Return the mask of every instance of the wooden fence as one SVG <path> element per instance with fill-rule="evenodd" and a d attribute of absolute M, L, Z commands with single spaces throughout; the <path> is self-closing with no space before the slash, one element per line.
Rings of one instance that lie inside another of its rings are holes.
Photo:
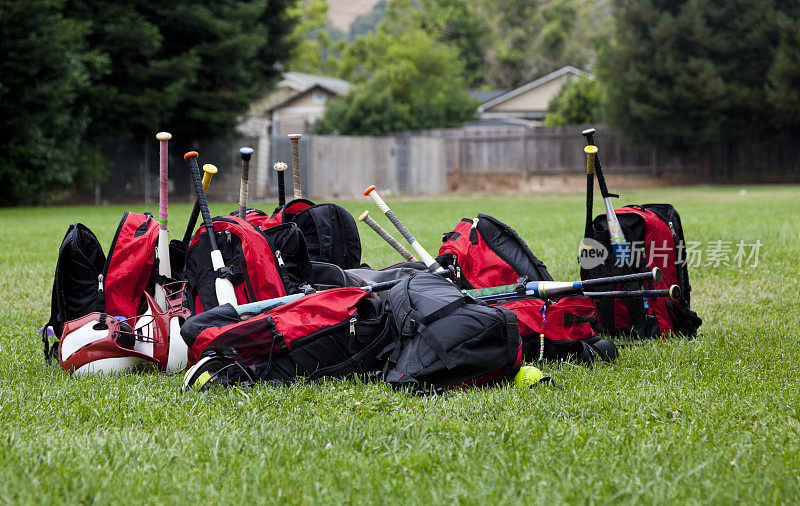
<path fill-rule="evenodd" d="M 491 188 L 500 179 L 511 189 L 531 177 L 581 176 L 585 164 L 583 126 L 565 127 L 474 127 L 401 133 L 379 137 L 305 136 L 300 140 L 303 195 L 315 200 L 358 197 L 366 186 L 373 185 L 382 190 L 412 195 L 435 195 L 465 187 L 472 191 Z M 671 181 L 738 182 L 769 182 L 800 181 L 800 158 L 794 154 L 800 138 L 749 138 L 744 141 L 726 140 L 706 153 L 705 163 L 688 156 L 664 157 L 651 148 L 643 148 L 624 143 L 612 129 L 598 127 L 596 138 L 601 159 L 608 175 L 641 176 Z M 251 200 L 275 200 L 276 178 L 272 166 L 275 161 L 291 162 L 289 139 L 247 136 L 203 145 L 200 150 L 202 163 L 215 163 L 220 169 L 208 196 L 213 200 L 237 201 L 239 181 L 238 147 L 248 145 L 258 148 L 251 163 Z M 96 200 L 112 201 L 139 200 L 154 201 L 157 187 L 157 148 L 146 143 L 122 141 L 109 147 L 107 155 L 114 165 L 109 179 L 99 187 Z M 173 152 L 172 191 L 179 198 L 191 198 L 188 173 L 182 159 Z M 287 192 L 292 193 L 292 177 L 287 173 Z"/>

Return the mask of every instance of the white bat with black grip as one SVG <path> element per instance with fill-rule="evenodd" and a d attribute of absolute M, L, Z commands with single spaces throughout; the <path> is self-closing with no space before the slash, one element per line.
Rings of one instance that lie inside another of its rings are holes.
<path fill-rule="evenodd" d="M 210 242 L 212 267 L 217 275 L 215 281 L 215 291 L 219 305 L 229 303 L 236 306 L 237 301 L 233 285 L 230 280 L 222 276 L 220 271 L 225 268 L 224 261 L 221 253 L 217 246 L 213 226 L 213 222 L 211 218 L 205 193 L 202 186 L 197 158 L 199 154 L 195 151 L 190 151 L 184 155 L 184 158 L 189 164 L 196 194 L 200 205 L 200 209 L 204 225 Z"/>
<path fill-rule="evenodd" d="M 370 197 L 379 209 L 381 210 L 397 229 L 403 237 L 412 247 L 416 251 L 420 258 L 426 265 L 431 272 L 441 272 L 445 270 L 438 263 L 413 236 L 383 200 L 377 192 L 374 185 L 369 187 L 364 191 L 364 195 Z"/>

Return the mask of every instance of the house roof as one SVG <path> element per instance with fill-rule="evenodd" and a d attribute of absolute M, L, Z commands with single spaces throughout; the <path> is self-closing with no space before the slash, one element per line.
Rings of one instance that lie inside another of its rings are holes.
<path fill-rule="evenodd" d="M 482 103 L 486 102 L 490 100 L 508 92 L 510 90 L 504 89 L 499 89 L 497 90 L 469 90 L 468 92 L 471 97 L 478 99 Z"/>
<path fill-rule="evenodd" d="M 566 74 L 572 74 L 593 79 L 593 75 L 585 71 L 573 66 L 566 66 L 562 68 L 524 85 L 496 96 L 482 103 L 478 108 L 479 114 L 490 108 L 545 84 Z"/>
<path fill-rule="evenodd" d="M 316 86 L 323 88 L 337 95 L 343 95 L 347 93 L 352 86 L 349 82 L 341 79 L 316 75 L 297 72 L 286 72 L 282 74 L 283 79 L 278 83 L 278 87 L 287 87 L 292 89 L 299 93 L 303 93 Z"/>

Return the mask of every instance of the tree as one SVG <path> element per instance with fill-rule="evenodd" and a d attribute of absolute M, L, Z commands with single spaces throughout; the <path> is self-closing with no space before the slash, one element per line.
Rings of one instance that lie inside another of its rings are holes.
<path fill-rule="evenodd" d="M 177 139 L 191 140 L 216 137 L 230 133 L 254 98 L 265 92 L 279 75 L 274 64 L 288 53 L 287 33 L 296 21 L 285 12 L 292 0 L 242 0 L 225 2 L 176 0 L 167 4 L 155 2 L 132 2 L 125 0 L 73 0 L 66 5 L 65 12 L 76 19 L 85 20 L 88 27 L 87 39 L 92 47 L 112 62 L 108 71 L 94 76 L 91 87 L 81 100 L 93 119 L 87 136 L 93 141 L 101 143 L 110 138 L 124 137 L 149 138 L 156 129 L 169 127 Z"/>
<path fill-rule="evenodd" d="M 324 117 L 315 127 L 317 133 L 339 133 L 347 135 L 374 135 L 390 131 L 409 130 L 455 126 L 473 117 L 478 103 L 467 94 L 462 65 L 455 49 L 437 42 L 431 35 L 420 29 L 392 34 L 387 24 L 381 24 L 376 32 L 358 38 L 347 49 L 342 59 L 341 73 L 358 85 L 349 94 L 331 104 Z"/>
<path fill-rule="evenodd" d="M 608 93 L 608 118 L 633 140 L 652 143 L 656 138 L 659 146 L 678 151 L 689 150 L 700 154 L 704 172 L 710 176 L 709 146 L 726 136 L 763 131 L 770 125 L 766 94 L 766 77 L 771 66 L 777 41 L 772 3 L 768 0 L 686 0 L 677 2 L 662 0 L 614 0 L 617 30 L 612 44 L 602 57 L 598 71 Z"/>
<path fill-rule="evenodd" d="M 288 16 L 297 22 L 287 38 L 288 45 L 291 49 L 291 56 L 285 63 L 285 69 L 293 71 L 326 75 L 331 74 L 330 61 L 343 46 L 345 34 L 331 24 L 328 18 L 328 0 L 301 0 L 289 8 Z"/>
<path fill-rule="evenodd" d="M 543 122 L 548 126 L 562 126 L 595 123 L 600 120 L 600 108 L 602 97 L 602 88 L 599 80 L 580 77 L 565 84 L 549 104 L 548 112 Z"/>
<path fill-rule="evenodd" d="M 471 4 L 473 9 L 486 19 L 490 27 L 490 41 L 484 57 L 484 77 L 486 84 L 494 87 L 514 88 L 566 65 L 585 67 L 592 63 L 605 38 L 610 23 L 604 13 L 604 1 L 592 0 L 482 0 Z"/>
<path fill-rule="evenodd" d="M 767 95 L 774 117 L 773 123 L 776 128 L 787 128 L 796 127 L 800 121 L 800 69 L 800 7 L 783 7 L 776 15 L 779 40 L 773 62 L 768 74 Z"/>
<path fill-rule="evenodd" d="M 0 6 L 0 130 L 0 205 L 41 202 L 72 187 L 73 179 L 79 171 L 79 163 L 85 154 L 80 147 L 89 118 L 78 102 L 80 95 L 89 87 L 89 73 L 102 71 L 106 61 L 88 48 L 84 40 L 85 26 L 77 21 L 63 16 L 60 12 L 63 2 L 59 0 L 5 0 Z"/>
<path fill-rule="evenodd" d="M 444 44 L 455 47 L 464 66 L 467 83 L 469 87 L 479 87 L 484 82 L 484 61 L 492 41 L 491 27 L 485 16 L 475 8 L 476 1 L 470 0 L 391 0 L 386 9 L 387 24 L 392 26 L 394 31 L 407 31 L 420 29 L 426 32 Z"/>

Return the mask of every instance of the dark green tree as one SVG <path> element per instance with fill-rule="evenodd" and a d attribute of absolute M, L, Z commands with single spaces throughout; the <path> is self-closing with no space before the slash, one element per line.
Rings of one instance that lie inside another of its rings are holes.
<path fill-rule="evenodd" d="M 654 143 L 664 148 L 679 152 L 692 151 L 700 155 L 704 173 L 709 177 L 711 172 L 708 148 L 725 136 L 756 132 L 768 128 L 770 123 L 766 79 L 772 63 L 777 41 L 773 4 L 770 0 L 689 0 L 679 1 L 653 0 L 614 0 L 614 11 L 617 29 L 611 45 L 601 58 L 598 72 L 608 93 L 608 119 L 633 140 Z"/>
<path fill-rule="evenodd" d="M 773 113 L 773 122 L 776 128 L 790 128 L 797 127 L 800 123 L 800 5 L 793 3 L 786 3 L 791 5 L 783 6 L 776 15 L 779 43 L 768 76 L 768 89 L 767 94 Z"/>
<path fill-rule="evenodd" d="M 560 126 L 596 123 L 600 121 L 600 109 L 602 98 L 602 86 L 599 80 L 580 77 L 565 84 L 549 104 L 548 112 L 543 122 L 548 126 Z"/>
<path fill-rule="evenodd" d="M 66 5 L 70 16 L 87 21 L 89 28 L 87 38 L 91 46 L 112 62 L 108 72 L 94 76 L 92 87 L 82 100 L 93 118 L 88 137 L 96 142 L 115 137 L 149 138 L 158 129 L 169 128 L 178 140 L 214 138 L 230 133 L 254 98 L 265 92 L 279 75 L 274 63 L 288 58 L 290 51 L 287 35 L 296 21 L 286 10 L 295 0 L 262 0 L 198 1 L 178 0 L 168 3 L 119 0 L 75 0 Z"/>
<path fill-rule="evenodd" d="M 105 60 L 89 49 L 84 39 L 85 25 L 61 14 L 62 0 L 6 0 L 0 4 L 0 119 L 0 205 L 41 202 L 72 187 L 73 181 L 85 157 L 80 147 L 89 118 L 87 111 L 77 102 L 89 85 L 89 76 L 102 70 Z"/>

